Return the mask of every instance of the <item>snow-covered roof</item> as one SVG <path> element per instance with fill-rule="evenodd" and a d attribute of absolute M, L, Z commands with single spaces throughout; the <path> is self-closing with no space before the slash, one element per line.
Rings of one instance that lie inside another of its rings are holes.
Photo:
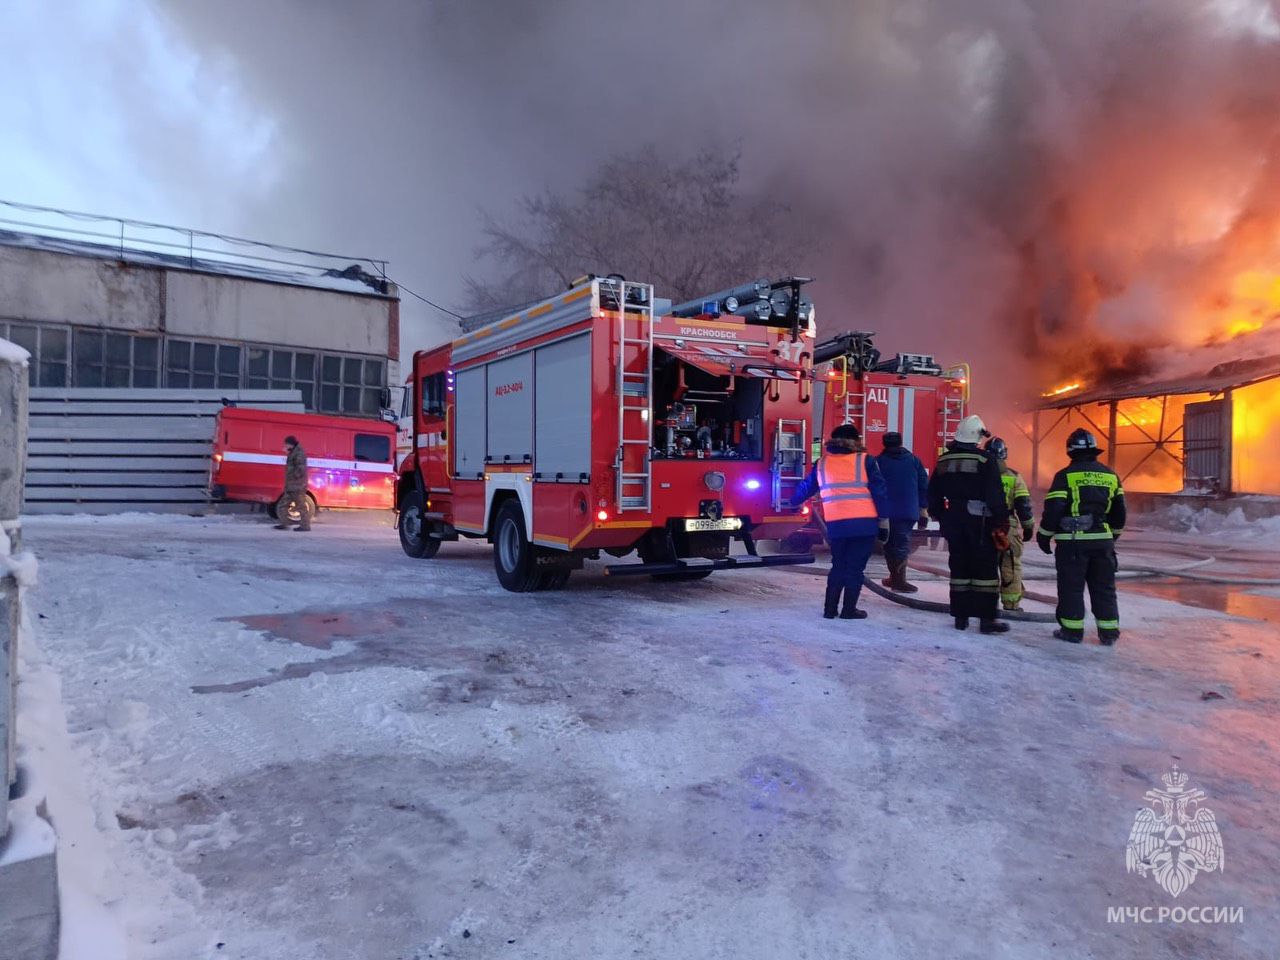
<path fill-rule="evenodd" d="M 214 256 L 190 256 L 152 250 L 126 241 L 124 245 L 112 245 L 59 236 L 21 232 L 0 229 L 0 246 L 27 249 L 169 269 L 219 275 L 264 282 L 307 287 L 364 296 L 398 298 L 396 284 L 368 272 L 358 261 L 344 268 L 328 268 L 297 263 L 271 263 L 274 248 L 262 244 L 263 254 L 238 256 L 229 252 L 225 260 Z M 274 259 L 285 260 L 286 249 L 280 247 Z M 336 262 L 343 258 L 320 255 Z"/>

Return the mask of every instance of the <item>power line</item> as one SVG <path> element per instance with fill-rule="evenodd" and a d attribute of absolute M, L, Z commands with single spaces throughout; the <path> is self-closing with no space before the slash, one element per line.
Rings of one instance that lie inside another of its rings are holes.
<path fill-rule="evenodd" d="M 434 308 L 439 311 L 459 321 L 464 320 L 463 316 L 440 305 L 408 288 L 397 281 L 392 280 L 400 290 L 410 295 Z"/>

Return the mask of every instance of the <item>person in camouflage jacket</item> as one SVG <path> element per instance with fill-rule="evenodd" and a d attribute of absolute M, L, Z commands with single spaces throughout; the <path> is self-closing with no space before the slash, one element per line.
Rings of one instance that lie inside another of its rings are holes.
<path fill-rule="evenodd" d="M 300 532 L 310 531 L 312 508 L 311 502 L 306 492 L 308 484 L 308 469 L 306 453 L 294 436 L 290 435 L 284 439 L 285 463 L 285 492 L 276 511 L 279 519 L 276 529 L 289 529 L 289 515 L 296 510 L 300 519 L 296 530 Z"/>

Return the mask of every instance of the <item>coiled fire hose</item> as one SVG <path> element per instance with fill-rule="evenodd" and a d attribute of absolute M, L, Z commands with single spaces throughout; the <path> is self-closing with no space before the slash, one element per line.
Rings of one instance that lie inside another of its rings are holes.
<path fill-rule="evenodd" d="M 1125 563 L 1117 573 L 1117 579 L 1162 578 L 1173 578 L 1220 585 L 1255 587 L 1280 586 L 1280 578 L 1246 578 L 1193 572 L 1193 569 L 1216 563 L 1217 557 L 1204 557 L 1175 568 L 1169 568 Z M 926 600 L 907 594 L 902 594 L 885 587 L 869 575 L 864 575 L 864 586 L 877 595 L 892 602 L 922 611 L 950 614 L 949 603 Z M 1001 610 L 1000 618 L 1016 621 L 1043 623 L 1057 623 L 1056 615 L 1052 613 L 1020 610 Z M 911 569 L 947 578 L 950 572 L 909 560 L 908 565 Z M 1024 552 L 1022 565 L 1046 571 L 1053 570 L 1051 564 L 1032 559 Z M 1043 603 L 1056 604 L 1056 597 L 1025 590 L 1023 596 Z M 936 530 L 924 531 L 913 531 L 913 541 L 932 540 L 938 536 Z M 1024 574 L 1024 579 L 1056 580 L 1056 574 L 1030 578 Z M 794 569 L 818 575 L 822 572 L 808 567 Z"/>
<path fill-rule="evenodd" d="M 921 599 L 911 595 L 896 593 L 880 584 L 869 576 L 864 576 L 864 585 L 875 594 L 891 601 L 914 609 L 950 615 L 949 603 Z M 999 618 L 1007 620 L 1041 623 L 1056 623 L 1055 614 L 1018 610 L 1014 611 L 1004 610 L 999 612 Z"/>

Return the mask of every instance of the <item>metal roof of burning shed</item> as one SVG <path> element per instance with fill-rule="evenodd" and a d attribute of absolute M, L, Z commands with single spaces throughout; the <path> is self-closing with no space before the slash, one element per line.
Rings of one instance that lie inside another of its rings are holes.
<path fill-rule="evenodd" d="M 1122 381 L 1045 398 L 1035 406 L 1041 410 L 1066 409 L 1082 405 L 1148 397 L 1177 396 L 1199 394 L 1216 394 L 1280 377 L 1280 354 L 1261 357 L 1237 359 L 1219 363 L 1203 373 L 1165 379 L 1146 379 Z"/>

